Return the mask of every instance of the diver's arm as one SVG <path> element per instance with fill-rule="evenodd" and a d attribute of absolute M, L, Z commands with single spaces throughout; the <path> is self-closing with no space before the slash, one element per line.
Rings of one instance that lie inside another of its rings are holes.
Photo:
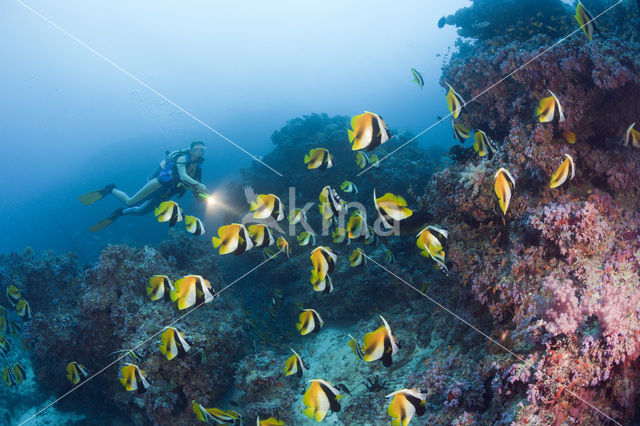
<path fill-rule="evenodd" d="M 201 183 L 195 180 L 189 176 L 186 170 L 186 156 L 181 156 L 176 160 L 176 164 L 179 176 L 181 182 L 188 184 L 195 187 L 201 187 L 203 190 L 207 188 Z"/>

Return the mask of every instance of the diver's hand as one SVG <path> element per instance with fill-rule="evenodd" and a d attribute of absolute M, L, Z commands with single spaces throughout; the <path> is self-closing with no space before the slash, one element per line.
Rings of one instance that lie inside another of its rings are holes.
<path fill-rule="evenodd" d="M 197 192 L 202 192 L 206 193 L 207 191 L 207 189 L 205 185 L 201 183 L 198 183 L 195 188 Z"/>

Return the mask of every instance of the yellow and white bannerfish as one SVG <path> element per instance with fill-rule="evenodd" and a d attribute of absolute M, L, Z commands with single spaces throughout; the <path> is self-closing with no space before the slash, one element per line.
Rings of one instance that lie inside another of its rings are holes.
<path fill-rule="evenodd" d="M 18 385 L 22 384 L 26 379 L 26 371 L 25 367 L 21 364 L 19 363 L 15 363 L 12 368 L 11 372 L 16 383 Z"/>
<path fill-rule="evenodd" d="M 309 244 L 310 243 L 313 245 L 317 244 L 316 243 L 316 235 L 306 231 L 302 231 L 297 237 L 298 244 L 301 246 L 305 246 Z"/>
<path fill-rule="evenodd" d="M 343 192 L 348 193 L 354 192 L 356 195 L 358 192 L 358 190 L 356 186 L 353 182 L 349 181 L 343 181 L 340 187 Z"/>
<path fill-rule="evenodd" d="M 504 215 L 505 215 L 512 197 L 512 193 L 515 188 L 515 180 L 508 170 L 504 168 L 500 168 L 495 175 L 495 192 L 498 198 L 500 207 Z"/>
<path fill-rule="evenodd" d="M 388 229 L 393 229 L 392 221 L 400 221 L 410 217 L 413 213 L 411 209 L 407 208 L 407 201 L 401 196 L 390 193 L 386 193 L 383 197 L 377 198 L 375 188 L 373 194 L 374 204 L 377 212 L 382 220 L 382 225 Z"/>
<path fill-rule="evenodd" d="M 636 123 L 635 122 L 627 129 L 625 137 L 625 141 L 624 145 L 625 147 L 630 145 L 635 148 L 640 148 L 640 133 L 639 131 L 634 129 L 634 127 Z"/>
<path fill-rule="evenodd" d="M 372 226 L 368 226 L 369 232 L 369 238 L 365 238 L 364 243 L 367 245 L 371 245 L 375 246 L 377 242 L 377 236 Z"/>
<path fill-rule="evenodd" d="M 363 350 L 362 352 L 362 347 L 354 337 L 350 334 L 347 335 L 351 338 L 348 344 L 354 353 L 358 358 L 363 359 L 364 357 Z"/>
<path fill-rule="evenodd" d="M 207 303 L 211 302 L 215 297 L 212 291 L 212 287 L 209 281 L 198 275 L 189 275 L 180 279 L 175 282 L 175 290 L 170 290 L 170 297 L 172 302 L 178 301 L 178 309 L 181 310 L 186 309 L 196 304 Z"/>
<path fill-rule="evenodd" d="M 397 344 L 397 339 L 392 333 L 387 321 L 380 315 L 384 325 L 375 331 L 368 333 L 364 336 L 363 355 L 363 360 L 366 362 L 372 362 L 381 359 L 385 367 L 390 367 L 392 363 L 392 356 L 396 354 L 399 350 L 399 346 Z"/>
<path fill-rule="evenodd" d="M 310 281 L 313 285 L 315 291 L 325 291 L 326 287 L 327 287 L 325 282 L 329 274 L 333 273 L 337 256 L 330 248 L 323 246 L 317 246 L 311 253 L 310 258 L 312 262 L 313 268 L 311 271 L 311 276 Z"/>
<path fill-rule="evenodd" d="M 296 328 L 300 331 L 301 335 L 306 335 L 310 333 L 317 333 L 324 324 L 323 320 L 318 313 L 318 312 L 313 309 L 303 309 L 299 316 L 299 320 L 296 324 Z"/>
<path fill-rule="evenodd" d="M 0 335 L 0 353 L 4 356 L 6 356 L 10 350 L 11 346 L 8 339 L 1 334 Z"/>
<path fill-rule="evenodd" d="M 276 244 L 278 248 L 279 249 L 289 257 L 291 252 L 291 248 L 288 242 L 284 237 L 280 236 L 277 240 Z"/>
<path fill-rule="evenodd" d="M 273 194 L 259 194 L 255 201 L 251 201 L 250 206 L 250 211 L 253 212 L 253 218 L 258 219 L 266 219 L 271 217 L 277 221 L 283 220 L 285 216 L 284 212 L 284 208 L 280 198 Z"/>
<path fill-rule="evenodd" d="M 366 213 L 360 210 L 356 210 L 351 216 L 346 226 L 346 230 L 348 234 L 350 240 L 358 241 L 362 241 L 370 237 L 369 232 L 368 226 L 366 222 Z"/>
<path fill-rule="evenodd" d="M 440 267 L 446 271 L 449 271 L 445 264 L 444 242 L 448 237 L 448 232 L 445 230 L 435 226 L 429 225 L 420 231 L 417 235 L 417 246 L 422 250 L 421 255 L 425 257 L 431 257 Z"/>
<path fill-rule="evenodd" d="M 172 201 L 165 201 L 161 203 L 154 209 L 154 214 L 158 222 L 169 222 L 169 226 L 171 227 L 175 225 L 175 223 L 182 221 L 184 217 L 182 209 L 176 202 Z"/>
<path fill-rule="evenodd" d="M 177 356 L 185 353 L 190 350 L 191 346 L 184 336 L 183 332 L 174 327 L 167 327 L 165 331 L 161 335 L 161 342 L 159 346 L 159 350 L 169 360 L 171 360 Z"/>
<path fill-rule="evenodd" d="M 555 94 L 550 90 L 548 90 L 551 96 L 541 99 L 538 106 L 536 110 L 536 115 L 539 119 L 540 122 L 550 122 L 554 120 L 557 110 L 558 122 L 563 122 L 565 118 L 562 107 L 559 100 Z"/>
<path fill-rule="evenodd" d="M 149 284 L 146 288 L 146 292 L 152 301 L 158 300 L 164 297 L 170 300 L 170 292 L 175 290 L 171 281 L 168 276 L 164 275 L 153 275 L 149 280 Z"/>
<path fill-rule="evenodd" d="M 2 369 L 2 379 L 5 384 L 6 385 L 10 387 L 16 385 L 16 381 L 14 377 L 10 367 L 7 365 Z"/>
<path fill-rule="evenodd" d="M 197 236 L 201 235 L 206 234 L 206 230 L 202 222 L 198 217 L 186 215 L 184 219 L 186 228 L 186 231 L 192 234 Z"/>
<path fill-rule="evenodd" d="M 350 241 L 348 237 L 348 233 L 346 229 L 344 228 L 338 227 L 333 231 L 332 232 L 332 241 L 337 244 L 344 244 L 342 243 L 350 244 Z"/>
<path fill-rule="evenodd" d="M 360 169 L 362 169 L 368 166 L 375 167 L 379 167 L 379 157 L 375 154 L 370 155 L 372 156 L 367 156 L 367 154 L 363 152 L 358 152 L 356 156 L 356 163 Z"/>
<path fill-rule="evenodd" d="M 353 267 L 361 266 L 365 264 L 366 262 L 366 258 L 363 251 L 359 248 L 355 248 L 349 257 L 350 265 Z"/>
<path fill-rule="evenodd" d="M 348 129 L 348 136 L 353 151 L 365 149 L 370 151 L 389 140 L 391 136 L 386 127 L 385 123 L 381 117 L 374 113 L 366 111 L 362 114 L 352 117 L 351 124 L 352 129 Z"/>
<path fill-rule="evenodd" d="M 289 217 L 289 223 L 292 225 L 299 223 L 304 220 L 306 223 L 307 219 L 307 218 L 305 210 L 301 208 L 295 208 L 294 210 L 290 212 Z"/>
<path fill-rule="evenodd" d="M 396 262 L 396 261 L 395 257 L 391 251 L 392 250 L 387 249 L 384 253 L 385 261 L 386 263 L 391 264 Z"/>
<path fill-rule="evenodd" d="M 219 254 L 224 255 L 228 254 L 239 255 L 249 250 L 253 247 L 253 243 L 247 230 L 244 225 L 236 223 L 223 226 L 218 229 L 218 237 L 212 237 L 212 243 L 215 249 L 219 247 Z"/>
<path fill-rule="evenodd" d="M 496 150 L 495 146 L 491 142 L 491 141 L 484 131 L 478 130 L 474 136 L 474 142 L 473 146 L 475 151 L 481 157 L 488 155 L 490 159 Z"/>
<path fill-rule="evenodd" d="M 343 211 L 344 207 L 344 203 L 335 190 L 329 186 L 325 186 L 322 190 L 319 196 L 319 201 L 325 208 L 323 213 L 328 214 L 326 207 L 328 207 L 330 212 L 332 216 L 339 216 Z"/>
<path fill-rule="evenodd" d="M 446 95 L 446 99 L 448 108 L 454 119 L 457 119 L 459 116 L 463 107 L 465 106 L 465 102 L 461 96 L 452 88 L 452 86 L 445 82 L 449 89 Z"/>
<path fill-rule="evenodd" d="M 304 159 L 304 163 L 307 165 L 307 169 L 312 169 L 325 170 L 329 168 L 333 167 L 333 156 L 327 149 L 321 148 L 314 148 L 316 149 L 311 149 L 309 153 L 305 155 Z"/>
<path fill-rule="evenodd" d="M 24 299 L 20 299 L 17 303 L 16 305 L 16 309 L 18 316 L 22 317 L 25 320 L 30 320 L 32 317 L 32 315 L 29 303 Z"/>
<path fill-rule="evenodd" d="M 81 364 L 77 362 L 73 361 L 68 363 L 66 367 L 66 372 L 67 372 L 66 376 L 69 381 L 74 385 L 76 385 L 89 376 L 88 370 Z"/>
<path fill-rule="evenodd" d="M 21 298 L 21 293 L 19 289 L 14 285 L 13 284 L 6 288 L 6 295 L 9 302 L 14 307 Z"/>
<path fill-rule="evenodd" d="M 391 424 L 393 426 L 408 426 L 414 415 L 422 416 L 426 411 L 426 400 L 427 394 L 422 392 L 416 388 L 409 389 L 403 389 L 385 396 L 388 398 L 393 396 L 393 398 L 388 408 L 388 414 L 393 418 Z"/>
<path fill-rule="evenodd" d="M 589 41 L 592 41 L 594 32 L 600 33 L 599 29 L 595 20 L 593 16 L 584 6 L 579 0 L 576 7 L 576 13 L 574 17 L 587 37 Z"/>
<path fill-rule="evenodd" d="M 285 425 L 284 421 L 283 421 L 279 419 L 275 419 L 274 417 L 270 417 L 266 419 L 263 420 L 262 421 L 258 415 L 256 422 L 256 426 L 283 426 Z"/>
<path fill-rule="evenodd" d="M 285 376 L 289 376 L 294 374 L 298 377 L 301 377 L 303 373 L 308 368 L 304 364 L 301 358 L 297 352 L 290 348 L 290 349 L 294 354 L 286 360 L 283 369 Z"/>
<path fill-rule="evenodd" d="M 269 227 L 263 224 L 253 224 L 248 227 L 248 231 L 254 247 L 260 248 L 270 246 L 274 244 L 276 240 L 271 231 Z"/>
<path fill-rule="evenodd" d="M 571 181 L 575 175 L 575 166 L 573 158 L 568 154 L 564 154 L 566 158 L 553 175 L 551 179 L 550 188 L 555 188 L 561 185 L 567 181 L 567 177 Z"/>
<path fill-rule="evenodd" d="M 320 379 L 314 379 L 309 381 L 311 384 L 303 396 L 303 404 L 308 407 L 302 410 L 303 414 L 310 418 L 320 422 L 324 419 L 328 411 L 339 412 L 341 408 L 338 399 L 342 398 L 340 391 L 333 386 L 330 382 Z"/>
<path fill-rule="evenodd" d="M 146 391 L 150 386 L 150 384 L 146 377 L 144 370 L 141 370 L 136 364 L 125 363 L 121 370 L 122 377 L 118 378 L 123 386 L 124 386 L 126 391 L 137 391 L 138 393 L 142 393 Z"/>
<path fill-rule="evenodd" d="M 451 121 L 454 138 L 461 143 L 463 143 L 471 137 L 471 133 L 464 124 L 460 123 L 456 123 L 452 117 Z"/>
<path fill-rule="evenodd" d="M 192 408 L 198 419 L 205 423 L 226 424 L 235 424 L 240 418 L 239 414 L 232 410 L 223 411 L 223 410 L 216 408 L 206 408 L 194 400 L 192 402 Z"/>

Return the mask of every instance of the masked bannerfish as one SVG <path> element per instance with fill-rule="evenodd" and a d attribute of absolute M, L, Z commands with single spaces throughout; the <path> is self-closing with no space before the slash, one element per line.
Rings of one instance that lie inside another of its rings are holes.
<path fill-rule="evenodd" d="M 286 360 L 283 369 L 285 376 L 289 376 L 294 374 L 298 377 L 301 377 L 303 373 L 307 369 L 298 353 L 292 349 L 293 355 Z"/>
<path fill-rule="evenodd" d="M 338 401 L 342 396 L 339 390 L 334 387 L 330 382 L 319 379 L 310 380 L 311 384 L 303 396 L 303 402 L 308 408 L 302 410 L 303 414 L 310 418 L 320 422 L 324 419 L 328 411 L 339 412 L 341 408 Z"/>
<path fill-rule="evenodd" d="M 291 252 L 291 250 L 290 246 L 288 242 L 284 237 L 280 236 L 277 240 L 276 244 L 278 248 L 279 249 L 289 257 Z"/>
<path fill-rule="evenodd" d="M 137 391 L 138 393 L 142 393 L 146 391 L 150 386 L 150 384 L 146 377 L 144 370 L 141 370 L 137 365 L 133 364 L 125 363 L 121 370 L 122 377 L 119 378 L 121 384 L 125 387 L 126 391 Z"/>
<path fill-rule="evenodd" d="M 495 146 L 491 142 L 491 141 L 483 130 L 478 130 L 474 136 L 474 142 L 473 146 L 475 151 L 481 157 L 488 155 L 490 159 L 496 150 Z"/>
<path fill-rule="evenodd" d="M 430 225 L 419 232 L 417 238 L 417 246 L 422 250 L 421 255 L 425 257 L 430 257 L 442 268 L 446 271 L 448 270 L 445 264 L 445 254 L 443 246 L 445 241 L 448 237 L 448 232 L 440 228 Z"/>
<path fill-rule="evenodd" d="M 592 15 L 584 6 L 579 0 L 576 7 L 576 13 L 574 17 L 589 40 L 591 41 L 595 32 L 601 35 L 597 24 Z"/>
<path fill-rule="evenodd" d="M 234 424 L 240 420 L 240 415 L 232 410 L 223 411 L 223 410 L 216 408 L 206 408 L 194 400 L 192 403 L 192 410 L 201 422 L 220 424 Z"/>
<path fill-rule="evenodd" d="M 314 267 L 312 268 L 310 282 L 315 285 L 316 283 L 325 279 L 327 275 L 333 273 L 335 267 L 335 263 L 337 259 L 337 255 L 332 252 L 330 248 L 323 246 L 319 246 L 311 252 L 310 258 Z"/>
<path fill-rule="evenodd" d="M 161 335 L 161 342 L 159 346 L 159 350 L 169 360 L 171 360 L 177 356 L 185 353 L 190 350 L 191 346 L 184 336 L 183 332 L 174 327 L 168 327 Z"/>
<path fill-rule="evenodd" d="M 497 196 L 499 201 L 500 207 L 505 216 L 509 205 L 515 185 L 515 181 L 509 171 L 501 167 L 497 172 L 495 176 L 495 192 Z"/>
<path fill-rule="evenodd" d="M 22 317 L 25 320 L 30 320 L 32 317 L 32 315 L 29 303 L 24 299 L 20 299 L 17 303 L 16 305 L 16 309 L 18 316 Z"/>
<path fill-rule="evenodd" d="M 189 275 L 180 279 L 175 282 L 175 290 L 170 291 L 170 297 L 173 302 L 178 301 L 178 309 L 181 310 L 186 309 L 197 304 L 208 303 L 212 301 L 215 297 L 212 291 L 212 287 L 209 281 L 198 275 Z"/>
<path fill-rule="evenodd" d="M 404 389 L 392 393 L 386 396 L 387 398 L 392 397 L 393 398 L 388 408 L 388 413 L 393 419 L 391 423 L 392 426 L 408 426 L 409 423 L 414 415 L 420 416 L 424 414 L 426 410 L 426 400 L 427 394 L 422 392 L 416 388 L 409 389 Z"/>
<path fill-rule="evenodd" d="M 310 243 L 313 245 L 317 244 L 316 243 L 316 236 L 313 234 L 309 232 L 305 231 L 302 231 L 297 237 L 298 244 L 301 246 L 305 246 L 309 244 Z"/>
<path fill-rule="evenodd" d="M 9 302 L 14 307 L 21 298 L 21 295 L 20 290 L 13 284 L 6 288 L 6 295 Z"/>
<path fill-rule="evenodd" d="M 350 193 L 353 192 L 356 194 L 358 193 L 358 190 L 356 186 L 353 182 L 349 181 L 343 181 L 340 187 L 342 191 L 346 193 Z"/>
<path fill-rule="evenodd" d="M 314 148 L 316 149 L 311 149 L 309 153 L 305 155 L 304 159 L 304 163 L 307 165 L 307 169 L 312 169 L 325 170 L 329 168 L 333 167 L 333 156 L 327 149 L 321 148 Z"/>
<path fill-rule="evenodd" d="M 192 216 L 186 215 L 184 219 L 186 228 L 186 231 L 192 234 L 197 236 L 201 235 L 206 234 L 206 230 L 202 222 L 199 218 Z"/>
<path fill-rule="evenodd" d="M 445 83 L 449 89 L 446 95 L 446 99 L 448 108 L 454 119 L 458 118 L 462 109 L 465 105 L 465 102 L 461 96 L 447 83 Z"/>
<path fill-rule="evenodd" d="M 420 87 L 422 89 L 424 85 L 424 81 L 422 76 L 415 68 L 411 68 L 411 72 L 413 77 L 413 80 L 412 81 L 416 82 Z"/>
<path fill-rule="evenodd" d="M 23 383 L 26 379 L 26 371 L 25 367 L 21 364 L 19 363 L 15 363 L 12 368 L 11 371 L 14 379 L 17 385 L 19 385 Z"/>
<path fill-rule="evenodd" d="M 253 218 L 258 219 L 266 219 L 271 217 L 277 221 L 283 220 L 285 218 L 283 205 L 279 197 L 278 197 L 273 194 L 259 194 L 256 200 L 250 202 L 250 211 L 253 212 Z"/>
<path fill-rule="evenodd" d="M 332 232 L 332 240 L 334 243 L 341 244 L 345 244 L 343 243 L 349 244 L 350 242 L 347 230 L 344 228 L 338 227 L 333 231 Z"/>
<path fill-rule="evenodd" d="M 169 222 L 170 227 L 176 225 L 174 224 L 183 220 L 183 214 L 182 209 L 176 202 L 172 201 L 164 201 L 154 210 L 154 214 L 158 222 Z"/>
<path fill-rule="evenodd" d="M 356 163 L 360 169 L 362 169 L 368 166 L 375 167 L 379 167 L 379 160 L 377 155 L 373 154 L 369 157 L 366 153 L 362 152 L 358 152 L 356 156 Z"/>
<path fill-rule="evenodd" d="M 350 265 L 353 267 L 364 265 L 365 262 L 366 264 L 366 258 L 363 251 L 361 249 L 357 248 L 356 248 L 349 257 Z"/>
<path fill-rule="evenodd" d="M 454 138 L 461 143 L 463 143 L 471 137 L 471 133 L 464 124 L 460 123 L 456 123 L 452 117 L 451 120 Z"/>
<path fill-rule="evenodd" d="M 310 333 L 314 333 L 318 332 L 324 323 L 318 312 L 313 309 L 303 309 L 299 316 L 299 321 L 296 325 L 296 327 L 300 332 L 302 336 L 306 335 Z"/>
<path fill-rule="evenodd" d="M 366 222 L 366 214 L 360 210 L 356 210 L 351 216 L 346 226 L 346 230 L 348 234 L 350 240 L 358 241 L 362 241 L 370 237 L 369 232 L 368 226 Z"/>
<path fill-rule="evenodd" d="M 10 367 L 8 365 L 3 368 L 2 373 L 2 379 L 5 384 L 6 385 L 10 387 L 15 386 L 17 384 Z"/>
<path fill-rule="evenodd" d="M 81 364 L 77 362 L 73 361 L 68 363 L 66 367 L 66 372 L 67 372 L 66 376 L 69 381 L 74 385 L 76 385 L 88 377 L 89 374 L 87 369 Z"/>
<path fill-rule="evenodd" d="M 289 223 L 293 225 L 299 223 L 303 221 L 307 222 L 307 219 L 305 210 L 301 208 L 295 208 L 291 213 L 290 211 L 289 219 Z"/>
<path fill-rule="evenodd" d="M 412 210 L 406 207 L 408 202 L 401 196 L 390 193 L 386 193 L 383 197 L 377 198 L 375 188 L 373 194 L 375 207 L 382 221 L 383 226 L 388 229 L 393 229 L 392 221 L 400 221 L 409 217 L 413 214 Z"/>
<path fill-rule="evenodd" d="M 551 96 L 541 99 L 538 106 L 536 110 L 536 116 L 538 116 L 540 122 L 552 122 L 556 114 L 557 109 L 558 122 L 563 122 L 565 118 L 562 107 L 559 100 L 554 93 L 548 90 Z"/>
<path fill-rule="evenodd" d="M 261 224 L 253 224 L 248 227 L 248 231 L 254 247 L 260 248 L 269 246 L 273 245 L 276 241 L 269 227 L 265 225 Z"/>
<path fill-rule="evenodd" d="M 0 333 L 0 354 L 4 355 L 5 356 L 9 353 L 11 346 L 8 339 L 2 335 Z"/>
<path fill-rule="evenodd" d="M 212 237 L 212 241 L 214 248 L 219 248 L 219 255 L 231 254 L 238 255 L 250 250 L 253 246 L 253 243 L 247 230 L 244 225 L 236 223 L 223 226 L 218 229 L 218 237 Z"/>
<path fill-rule="evenodd" d="M 635 121 L 627 130 L 625 137 L 625 141 L 624 145 L 625 147 L 630 145 L 635 148 L 640 148 L 640 132 L 634 129 L 635 123 Z"/>
<path fill-rule="evenodd" d="M 571 181 L 575 175 L 575 165 L 572 157 L 568 154 L 564 154 L 566 158 L 553 175 L 551 179 L 550 188 L 555 188 L 561 185 L 567 181 L 567 177 Z"/>
<path fill-rule="evenodd" d="M 348 344 L 354 353 L 358 358 L 363 359 L 364 357 L 363 350 L 362 352 L 362 347 L 358 342 L 352 335 L 348 334 L 350 338 L 350 340 Z"/>
<path fill-rule="evenodd" d="M 392 333 L 387 321 L 380 315 L 384 325 L 375 331 L 368 333 L 364 336 L 363 357 L 364 361 L 369 362 L 375 361 L 381 359 L 385 367 L 390 367 L 392 363 L 392 356 L 398 352 L 399 348 L 397 344 L 397 339 Z"/>
<path fill-rule="evenodd" d="M 171 281 L 168 276 L 164 275 L 153 275 L 149 280 L 149 284 L 146 288 L 146 292 L 149 296 L 152 301 L 158 300 L 164 297 L 170 300 L 170 292 L 175 290 Z"/>
<path fill-rule="evenodd" d="M 333 216 L 339 216 L 343 212 L 344 208 L 344 203 L 335 190 L 329 186 L 325 186 L 322 190 L 319 196 L 319 200 L 322 205 L 329 207 L 330 211 Z"/>
<path fill-rule="evenodd" d="M 365 149 L 370 151 L 389 140 L 391 136 L 386 127 L 385 123 L 381 117 L 374 113 L 366 111 L 364 113 L 353 117 L 351 121 L 351 127 L 353 128 L 348 130 L 348 135 L 353 151 Z"/>
<path fill-rule="evenodd" d="M 368 226 L 369 232 L 369 238 L 365 238 L 364 243 L 367 245 L 371 245 L 375 246 L 377 242 L 377 235 L 374 230 L 372 226 Z"/>

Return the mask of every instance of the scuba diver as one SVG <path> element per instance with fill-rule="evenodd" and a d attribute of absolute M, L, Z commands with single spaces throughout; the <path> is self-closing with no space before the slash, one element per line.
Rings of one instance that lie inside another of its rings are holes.
<path fill-rule="evenodd" d="M 171 199 L 174 195 L 182 196 L 188 188 L 192 191 L 197 200 L 206 199 L 206 186 L 200 182 L 201 178 L 201 166 L 206 148 L 202 141 L 193 141 L 188 149 L 170 152 L 166 151 L 166 157 L 149 177 L 147 183 L 131 197 L 121 190 L 116 188 L 114 184 L 110 184 L 99 190 L 84 194 L 77 199 L 84 205 L 95 203 L 110 194 L 119 199 L 125 206 L 114 211 L 111 215 L 89 228 L 90 232 L 96 232 L 106 227 L 123 215 L 144 215 L 150 212 L 162 202 Z"/>

